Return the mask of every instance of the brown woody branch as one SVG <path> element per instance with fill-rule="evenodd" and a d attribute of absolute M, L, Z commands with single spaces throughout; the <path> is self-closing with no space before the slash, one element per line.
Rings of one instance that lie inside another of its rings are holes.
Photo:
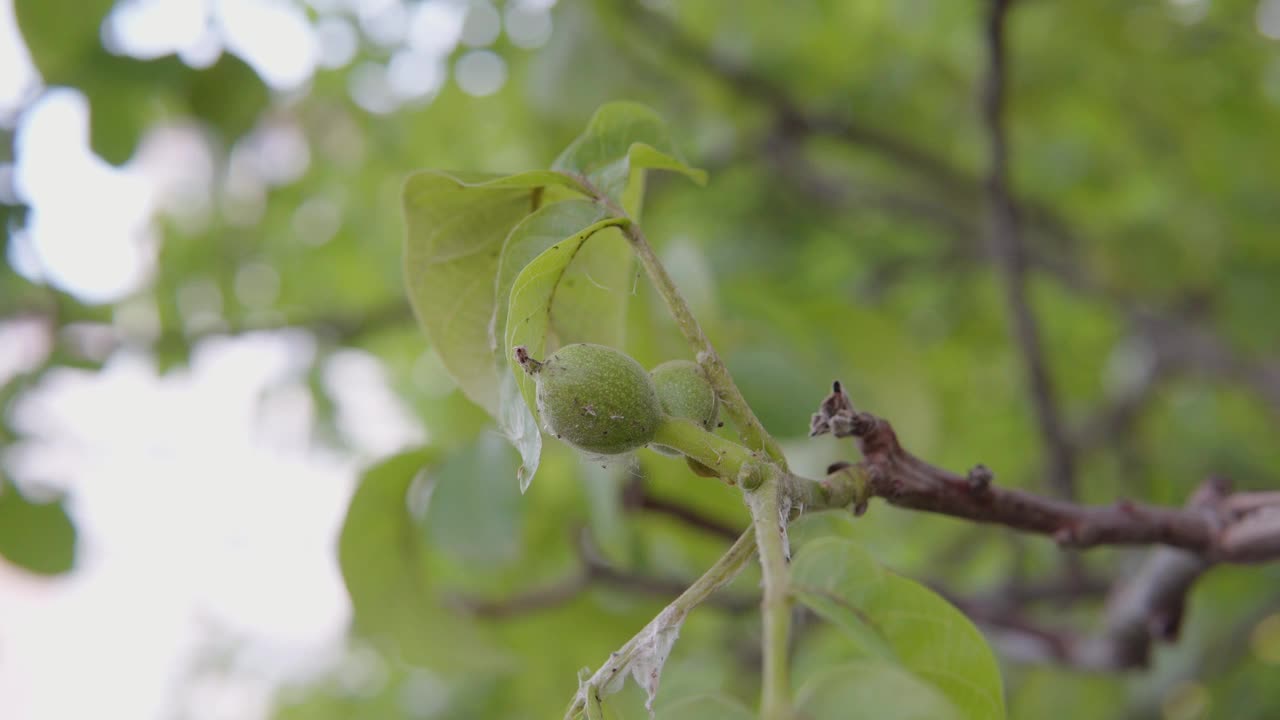
<path fill-rule="evenodd" d="M 1226 481 L 1214 478 L 1201 485 L 1183 509 L 1159 507 L 1123 501 L 1111 506 L 1088 506 L 996 486 L 992 472 L 980 464 L 963 476 L 933 466 L 905 451 L 888 421 L 856 410 L 837 382 L 812 419 L 811 433 L 856 438 L 864 458 L 858 465 L 839 467 L 806 498 L 806 502 L 852 504 L 861 512 L 871 497 L 880 497 L 896 506 L 938 513 L 1049 536 L 1063 546 L 1085 548 L 1103 545 L 1155 545 L 1135 571 L 1124 575 L 1109 595 L 1103 629 L 1089 636 L 1042 627 L 1020 615 L 1015 607 L 955 598 L 956 604 L 991 631 L 1010 659 L 1064 664 L 1095 671 L 1146 667 L 1154 644 L 1177 640 L 1190 591 L 1196 580 L 1216 563 L 1259 563 L 1280 559 L 1280 491 L 1232 493 Z"/>
<path fill-rule="evenodd" d="M 831 433 L 839 437 L 856 437 L 864 458 L 860 464 L 838 471 L 816 486 L 796 485 L 808 506 L 830 506 L 834 501 L 864 506 L 871 497 L 879 497 L 896 506 L 947 515 L 1049 536 L 1064 547 L 1087 548 L 1103 545 L 1163 545 L 1186 550 L 1212 562 L 1246 563 L 1265 562 L 1280 557 L 1280 492 L 1229 494 L 1226 481 L 1211 478 L 1199 492 L 1214 500 L 1181 509 L 1140 504 L 1126 500 L 1107 506 L 1084 505 L 994 485 L 992 472 L 979 465 L 964 476 L 931 465 L 904 450 L 889 422 L 855 409 L 838 382 L 812 419 L 811 435 Z"/>

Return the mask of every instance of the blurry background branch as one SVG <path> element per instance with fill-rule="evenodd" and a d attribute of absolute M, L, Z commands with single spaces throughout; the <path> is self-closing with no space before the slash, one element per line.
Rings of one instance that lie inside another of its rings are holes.
<path fill-rule="evenodd" d="M 1000 274 L 1011 331 L 1020 353 L 1029 395 L 1045 452 L 1044 473 L 1048 486 L 1060 497 L 1070 500 L 1078 497 L 1075 480 L 1076 460 L 1064 429 L 1056 391 L 1047 366 L 1041 333 L 1028 292 L 1028 262 L 1019 227 L 1019 213 L 1012 195 L 1009 176 L 1009 153 L 1005 127 L 1007 53 L 1005 31 L 1011 0 L 990 0 L 986 29 L 987 68 L 981 90 L 980 106 L 987 138 L 989 156 L 986 182 L 986 220 L 990 251 Z"/>
<path fill-rule="evenodd" d="M 674 57 L 719 79 L 729 89 L 770 109 L 777 118 L 774 132 L 763 140 L 764 156 L 811 201 L 844 210 L 870 207 L 936 226 L 970 248 L 939 259 L 936 268 L 953 269 L 955 260 L 981 258 L 977 249 L 982 225 L 973 210 L 991 204 L 980 200 L 990 181 L 959 169 L 937 153 L 843 115 L 838 117 L 806 110 L 781 87 L 739 62 L 725 59 L 661 13 L 637 1 L 621 0 L 619 12 L 628 20 L 651 30 L 643 36 L 665 43 L 668 53 L 656 55 L 622 37 L 617 38 L 637 57 L 666 73 L 674 72 L 669 59 Z M 1035 269 L 1060 282 L 1065 288 L 1115 304 L 1129 318 L 1136 333 L 1158 341 L 1153 349 L 1161 360 L 1183 371 L 1244 384 L 1261 393 L 1280 417 L 1280 357 L 1243 358 L 1202 316 L 1175 306 L 1158 307 L 1095 277 L 1078 259 L 1084 243 L 1065 218 L 1041 202 L 1018 197 L 1003 187 L 1014 223 L 1025 226 L 1031 242 L 1019 242 L 1014 262 L 1025 286 L 1027 269 Z M 907 171 L 925 186 L 923 190 L 889 188 L 861 189 L 856 183 L 825 176 L 805 158 L 803 140 L 818 136 L 837 139 L 885 159 Z M 994 148 L 996 135 L 1003 136 L 999 118 L 1004 86 L 1003 28 L 1009 3 L 990 4 L 985 45 L 990 59 L 982 102 L 990 144 Z M 1052 462 L 1069 470 L 1052 472 L 1049 477 L 1059 486 L 1070 473 L 1071 449 L 1050 400 L 1036 412 L 1048 442 Z M 1034 396 L 1044 396 L 1048 383 L 1032 370 L 1032 382 L 1041 389 Z M 1007 267 L 1009 252 L 993 253 L 992 258 Z M 1044 367 L 1042 361 L 1030 361 L 1030 367 Z"/>
<path fill-rule="evenodd" d="M 462 611 L 484 618 L 503 618 L 533 613 L 568 603 L 594 587 L 607 588 L 667 600 L 677 597 L 689 587 L 689 581 L 672 578 L 650 576 L 615 568 L 602 558 L 585 529 L 576 532 L 577 540 L 576 547 L 581 567 L 577 573 L 559 582 L 499 600 L 470 597 L 455 597 L 452 602 Z M 744 597 L 721 593 L 711 597 L 706 604 L 730 613 L 743 613 L 758 609 L 758 600 L 753 597 Z"/>

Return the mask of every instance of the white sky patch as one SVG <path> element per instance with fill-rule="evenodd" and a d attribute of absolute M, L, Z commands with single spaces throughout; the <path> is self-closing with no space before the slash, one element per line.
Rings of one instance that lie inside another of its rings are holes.
<path fill-rule="evenodd" d="M 209 221 L 212 210 L 212 194 L 216 169 L 214 153 L 202 128 L 195 124 L 154 126 L 147 131 L 127 168 L 147 179 L 154 189 L 156 207 L 175 219 L 184 231 L 194 235 L 202 231 Z"/>
<path fill-rule="evenodd" d="M 103 42 L 111 50 L 142 59 L 153 59 L 176 53 L 195 46 L 203 39 L 208 25 L 209 0 L 127 0 L 118 3 L 108 16 L 104 24 Z"/>
<path fill-rule="evenodd" d="M 348 90 L 353 100 L 363 109 L 373 114 L 388 114 L 397 108 L 397 101 L 389 83 L 388 68 L 376 62 L 366 61 L 354 67 L 348 76 Z"/>
<path fill-rule="evenodd" d="M 384 47 L 395 47 L 403 42 L 406 32 L 406 25 L 408 17 L 408 8 L 399 0 L 379 0 L 375 2 L 362 3 L 357 10 L 360 26 L 368 38 L 375 43 Z"/>
<path fill-rule="evenodd" d="M 553 25 L 550 11 L 544 8 L 530 7 L 528 3 L 511 3 L 506 8 L 504 18 L 505 31 L 512 44 L 523 49 L 535 49 L 545 44 L 551 35 Z"/>
<path fill-rule="evenodd" d="M 319 43 L 302 8 L 285 0 L 216 0 L 214 15 L 223 33 L 227 48 L 253 67 L 268 85 L 279 91 L 287 91 L 299 88 L 311 78 L 319 59 Z"/>
<path fill-rule="evenodd" d="M 468 46 L 480 48 L 490 46 L 499 36 L 501 29 L 501 17 L 496 7 L 491 3 L 481 0 L 470 5 L 462 28 L 461 39 L 462 43 Z"/>
<path fill-rule="evenodd" d="M 52 348 L 52 341 L 46 321 L 40 317 L 30 316 L 0 322 L 0 387 L 19 374 L 33 370 L 45 359 Z"/>
<path fill-rule="evenodd" d="M 296 122 L 280 119 L 261 124 L 254 132 L 241 141 L 241 151 L 246 152 L 256 167 L 256 174 L 270 185 L 287 185 L 301 178 L 310 165 L 310 147 L 302 129 Z"/>
<path fill-rule="evenodd" d="M 425 440 L 421 429 L 390 391 L 381 363 L 375 357 L 363 351 L 348 349 L 334 354 L 324 366 L 323 381 L 326 389 L 335 400 L 339 408 L 338 427 L 357 450 L 371 458 L 379 458 L 421 443 Z"/>
<path fill-rule="evenodd" d="M 506 82 L 507 73 L 505 60 L 495 53 L 487 50 L 469 51 L 459 58 L 455 66 L 456 80 L 459 86 L 464 92 L 477 97 L 484 97 L 498 92 Z"/>
<path fill-rule="evenodd" d="M 358 49 L 359 37 L 349 21 L 341 17 L 329 16 L 320 18 L 317 23 L 315 29 L 319 46 L 319 55 L 318 62 L 321 67 L 328 69 L 335 69 L 347 66 L 354 58 Z"/>
<path fill-rule="evenodd" d="M 418 5 L 412 13 L 406 39 L 409 47 L 423 53 L 441 56 L 447 55 L 455 48 L 461 37 L 463 26 L 466 16 L 466 8 L 464 4 L 439 0 L 427 0 Z"/>
<path fill-rule="evenodd" d="M 22 480 L 65 488 L 81 535 L 77 569 L 64 579 L 38 580 L 0 563 L 0 692 L 7 717 L 41 720 L 105 717 L 147 720 L 174 717 L 179 708 L 204 710 L 194 717 L 265 718 L 273 689 L 281 682 L 301 682 L 330 670 L 344 644 L 350 610 L 333 549 L 358 468 L 354 457 L 315 446 L 310 434 L 314 411 L 302 377 L 315 349 L 305 333 L 278 332 L 206 341 L 197 348 L 190 369 L 157 376 L 151 361 L 132 354 L 116 354 L 99 373 L 58 370 L 19 403 L 15 419 L 29 439 L 5 452 L 6 467 Z M 371 452 L 414 440 L 416 429 L 383 380 L 376 360 L 356 354 L 341 356 L 326 375 L 344 388 L 339 411 L 378 436 L 373 449 L 364 439 L 356 445 Z M 228 652 L 225 669 L 202 671 L 194 665 L 212 650 Z"/>
<path fill-rule="evenodd" d="M 32 206 L 23 239 L 33 255 L 22 269 L 94 304 L 119 300 L 141 286 L 148 279 L 157 250 L 148 230 L 153 210 L 152 188 L 142 177 L 110 166 L 92 153 L 88 145 L 88 103 L 80 92 L 64 89 L 51 90 L 24 113 L 15 142 L 19 159 L 15 175 L 17 193 Z"/>
<path fill-rule="evenodd" d="M 1258 31 L 1264 36 L 1273 40 L 1280 40 L 1280 0 L 1261 0 L 1257 8 L 1256 19 Z"/>
<path fill-rule="evenodd" d="M 443 84 L 447 74 L 447 69 L 442 58 L 437 56 L 406 49 L 395 53 L 388 66 L 387 79 L 390 89 L 397 97 L 407 100 L 421 98 L 434 94 Z"/>

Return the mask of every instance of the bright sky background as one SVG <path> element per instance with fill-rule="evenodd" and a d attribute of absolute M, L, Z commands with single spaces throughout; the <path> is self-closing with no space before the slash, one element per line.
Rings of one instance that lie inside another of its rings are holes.
<path fill-rule="evenodd" d="M 305 334 L 278 332 L 207 341 L 196 350 L 189 368 L 159 376 L 148 358 L 118 351 L 100 373 L 60 370 L 23 398 L 13 417 L 27 439 L 0 457 L 27 492 L 65 491 L 80 533 L 77 569 L 62 579 L 39 579 L 0 562 L 0 712 L 6 720 L 209 718 L 244 720 L 267 716 L 277 687 L 330 672 L 342 656 L 350 609 L 335 558 L 336 536 L 360 465 L 425 439 L 386 384 L 376 358 L 346 351 L 326 361 L 324 381 L 334 395 L 347 450 L 327 449 L 312 438 L 314 412 L 303 374 L 315 351 Z M 10 262 L 23 273 L 95 303 L 126 299 L 148 283 L 157 254 L 156 214 L 194 218 L 207 211 L 216 162 L 196 131 L 182 126 L 157 128 L 145 138 L 132 161 L 116 169 L 93 155 L 87 141 L 88 105 L 78 91 L 41 87 L 16 27 L 11 0 L 0 0 L 0 124 L 17 129 L 18 164 L 0 167 L 0 197 L 20 196 L 33 208 L 26 228 L 11 245 Z M 144 58 L 176 53 L 193 67 L 213 63 L 224 50 L 241 56 L 280 94 L 302 91 L 317 68 L 342 68 L 352 63 L 360 35 L 397 50 L 386 65 L 365 63 L 350 70 L 351 97 L 370 112 L 390 112 L 404 102 L 428 99 L 449 76 L 448 55 L 464 44 L 451 73 L 464 91 L 484 96 L 505 82 L 504 62 L 486 48 L 503 29 L 517 46 L 536 47 L 550 34 L 550 1 L 513 3 L 502 16 L 491 4 L 450 0 L 307 0 L 320 17 L 313 25 L 299 3 L 286 0 L 141 0 L 118 6 L 103 30 L 111 49 Z M 295 127 L 261 127 L 236 148 L 227 182 L 250 200 L 306 171 L 310 148 Z M 0 382 L 38 363 L 49 349 L 44 329 L 33 320 L 0 323 Z M 154 324 L 154 310 L 130 300 L 116 318 L 133 331 Z M 242 291 L 272 298 L 272 271 L 267 268 L 244 281 Z"/>
<path fill-rule="evenodd" d="M 16 415 L 20 429 L 33 439 L 9 451 L 6 460 L 16 475 L 68 491 L 81 538 L 76 572 L 49 582 L 0 565 L 0 691 L 6 718 L 252 718 L 264 716 L 276 683 L 321 673 L 337 661 L 350 612 L 333 550 L 358 461 L 422 439 L 386 387 L 372 358 L 353 352 L 336 357 L 326 369 L 333 382 L 364 396 L 359 404 L 339 395 L 347 421 L 364 429 L 358 454 L 326 451 L 311 441 L 312 403 L 301 375 L 312 351 L 306 336 L 277 333 L 203 343 L 188 369 L 158 377 L 148 359 L 118 353 L 100 373 L 61 370 L 21 402 Z M 226 654 L 228 670 L 201 672 L 197 662 Z M 0 348 L 16 347 L 16 327 L 0 334 Z"/>

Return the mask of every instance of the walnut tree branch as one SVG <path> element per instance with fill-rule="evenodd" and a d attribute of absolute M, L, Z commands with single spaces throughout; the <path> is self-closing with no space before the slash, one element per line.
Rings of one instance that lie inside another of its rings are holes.
<path fill-rule="evenodd" d="M 1103 545 L 1161 545 L 1183 549 L 1211 562 L 1256 563 L 1280 559 L 1280 493 L 1226 493 L 1224 480 L 1212 479 L 1206 485 L 1223 488 L 1220 501 L 1183 509 L 1146 505 L 1124 500 L 1108 506 L 1085 505 L 994 485 L 992 472 L 979 465 L 964 476 L 931 465 L 904 450 L 888 421 L 855 409 L 838 382 L 812 419 L 811 433 L 856 438 L 864 458 L 859 464 L 838 469 L 821 483 L 794 482 L 791 487 L 808 508 L 852 505 L 863 510 L 870 499 L 878 496 L 895 506 L 947 515 L 1049 536 L 1064 547 L 1087 548 Z"/>
<path fill-rule="evenodd" d="M 856 438 L 864 458 L 860 464 L 835 466 L 823 483 L 796 481 L 791 488 L 816 505 L 853 505 L 856 512 L 864 511 L 870 498 L 879 497 L 899 507 L 938 513 L 1049 536 L 1063 546 L 1084 548 L 1106 545 L 1156 545 L 1133 572 L 1126 573 L 1110 592 L 1103 628 L 1089 635 L 1040 626 L 1005 608 L 957 598 L 957 606 L 993 630 L 993 637 L 1011 659 L 1064 664 L 1095 671 L 1146 667 L 1155 643 L 1176 641 L 1190 592 L 1201 575 L 1217 563 L 1259 563 L 1280 560 L 1280 491 L 1232 493 L 1227 482 L 1216 477 L 1203 483 L 1183 509 L 1159 507 L 1123 501 L 1111 506 L 1088 506 L 996 486 L 992 472 L 980 464 L 963 476 L 933 466 L 905 451 L 888 421 L 856 410 L 838 382 L 811 421 L 811 433 Z"/>

